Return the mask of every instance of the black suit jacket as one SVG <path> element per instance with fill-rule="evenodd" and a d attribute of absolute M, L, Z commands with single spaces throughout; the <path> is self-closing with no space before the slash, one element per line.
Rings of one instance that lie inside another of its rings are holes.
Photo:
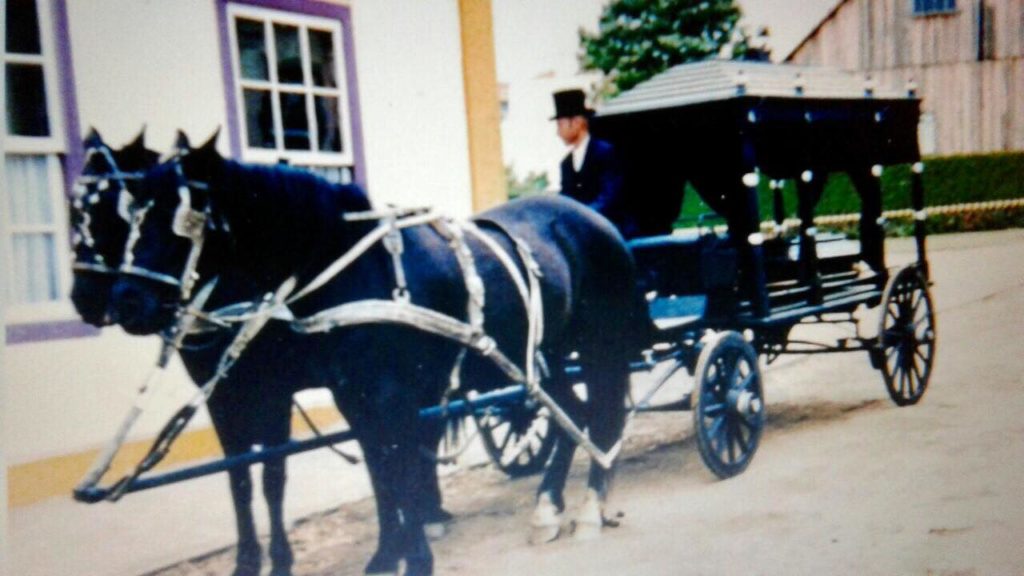
<path fill-rule="evenodd" d="M 574 168 L 571 153 L 567 155 L 560 165 L 562 189 L 561 193 L 585 204 L 603 215 L 615 224 L 624 237 L 628 238 L 635 235 L 635 225 L 629 214 L 625 189 L 623 170 L 612 146 L 608 142 L 591 137 L 589 141 L 583 163 L 578 173 Z"/>

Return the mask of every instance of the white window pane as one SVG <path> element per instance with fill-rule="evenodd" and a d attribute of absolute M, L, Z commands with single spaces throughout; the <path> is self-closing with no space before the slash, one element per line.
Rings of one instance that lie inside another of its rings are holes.
<path fill-rule="evenodd" d="M 6 38 L 5 45 L 7 53 L 26 54 L 41 54 L 41 46 L 38 13 L 35 0 L 6 0 Z"/>
<path fill-rule="evenodd" d="M 241 65 L 242 78 L 258 80 L 265 80 L 269 78 L 267 68 L 267 60 L 263 22 L 239 18 L 236 22 L 236 37 Z"/>
<path fill-rule="evenodd" d="M 51 184 L 47 157 L 42 155 L 7 155 L 5 165 L 6 187 L 8 202 L 6 208 L 9 215 L 9 223 L 14 226 L 25 225 L 45 225 L 54 223 L 53 207 L 50 198 Z"/>
<path fill-rule="evenodd" d="M 271 103 L 271 92 L 263 90 L 251 90 L 247 89 L 243 91 L 248 146 L 254 148 L 275 148 L 275 133 Z"/>
<path fill-rule="evenodd" d="M 311 148 L 305 96 L 302 94 L 280 93 L 280 107 L 282 119 L 284 126 L 284 140 L 285 148 L 289 150 L 310 150 Z"/>
<path fill-rule="evenodd" d="M 309 39 L 311 66 L 314 85 L 322 87 L 336 87 L 333 37 L 331 31 L 326 31 L 311 29 L 309 33 Z"/>
<path fill-rule="evenodd" d="M 5 65 L 6 83 L 7 132 L 12 135 L 37 137 L 50 136 L 50 127 L 47 111 L 47 103 L 43 67 L 36 64 L 13 64 L 9 63 Z"/>
<path fill-rule="evenodd" d="M 301 52 L 299 42 L 299 31 L 297 27 L 278 24 L 273 24 L 277 64 L 278 81 L 283 84 L 303 84 L 303 78 Z"/>
<path fill-rule="evenodd" d="M 58 300 L 60 296 L 58 290 L 56 249 L 53 234 L 15 234 L 12 239 L 13 256 L 12 297 L 14 304 L 30 304 Z"/>
<path fill-rule="evenodd" d="M 340 152 L 344 149 L 340 129 L 339 106 L 339 98 L 317 96 L 315 99 L 316 117 L 318 132 L 318 150 L 325 152 Z"/>

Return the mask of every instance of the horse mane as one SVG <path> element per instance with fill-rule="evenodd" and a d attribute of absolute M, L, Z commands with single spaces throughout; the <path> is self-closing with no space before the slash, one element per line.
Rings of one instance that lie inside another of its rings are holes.
<path fill-rule="evenodd" d="M 337 222 L 337 217 L 342 213 L 369 210 L 371 205 L 364 191 L 359 186 L 333 183 L 314 173 L 284 165 L 270 165 L 250 164 L 224 159 L 211 184 L 223 191 L 232 190 L 244 196 L 245 201 L 271 206 L 278 210 L 299 211 L 300 219 L 310 223 L 327 216 L 333 224 Z"/>
<path fill-rule="evenodd" d="M 210 179 L 210 200 L 213 217 L 226 223 L 236 247 L 235 254 L 250 272 L 273 277 L 273 270 L 289 269 L 293 272 L 312 269 L 317 272 L 335 258 L 364 232 L 361 227 L 345 223 L 341 217 L 346 213 L 371 210 L 371 204 L 365 192 L 358 186 L 332 183 L 314 173 L 281 165 L 255 165 L 224 159 L 214 166 Z"/>

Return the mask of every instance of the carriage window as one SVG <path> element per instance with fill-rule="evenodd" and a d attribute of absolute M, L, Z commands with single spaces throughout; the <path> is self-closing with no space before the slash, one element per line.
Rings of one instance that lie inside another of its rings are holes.
<path fill-rule="evenodd" d="M 3 61 L 5 88 L 3 180 L 4 193 L 0 202 L 0 245 L 4 251 L 0 260 L 8 264 L 11 273 L 3 274 L 0 283 L 12 307 L 14 321 L 25 311 L 26 320 L 48 315 L 62 315 L 63 309 L 53 304 L 63 301 L 67 288 L 67 240 L 65 219 L 63 174 L 59 155 L 64 153 L 57 81 L 59 75 L 52 29 L 51 3 L 33 0 L 7 0 L 6 5 Z"/>
<path fill-rule="evenodd" d="M 283 161 L 302 166 L 348 167 L 353 161 L 350 144 L 350 129 L 342 47 L 342 29 L 339 21 L 323 18 L 239 5 L 230 5 L 234 71 L 243 145 L 243 158 L 248 161 L 275 163 Z"/>

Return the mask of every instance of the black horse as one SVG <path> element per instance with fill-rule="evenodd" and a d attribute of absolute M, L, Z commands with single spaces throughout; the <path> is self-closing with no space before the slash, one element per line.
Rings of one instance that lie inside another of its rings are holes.
<path fill-rule="evenodd" d="M 283 167 L 250 166 L 221 158 L 211 142 L 180 159 L 150 171 L 136 200 L 143 206 L 126 259 L 139 274 L 123 274 L 112 292 L 114 317 L 131 333 L 152 333 L 173 323 L 183 273 L 194 242 L 177 234 L 201 238 L 206 248 L 220 255 L 208 268 L 220 275 L 216 293 L 235 302 L 259 301 L 293 277 L 303 287 L 373 230 L 377 221 L 345 221 L 342 217 L 371 209 L 366 196 L 356 187 L 331 185 L 313 175 Z M 266 345 L 244 352 L 255 359 L 249 370 L 275 374 L 274 382 L 316 382 L 329 387 L 362 446 L 377 500 L 380 541 L 366 573 L 395 572 L 404 558 L 407 574 L 430 574 L 434 563 L 423 529 L 430 493 L 418 447 L 424 433 L 417 415 L 419 407 L 438 404 L 449 388 L 461 347 L 450 340 L 404 325 L 373 323 L 317 334 L 286 337 L 288 327 L 272 321 L 261 335 Z M 542 348 L 551 377 L 543 385 L 550 395 L 588 428 L 591 440 L 601 449 L 609 452 L 621 437 L 630 358 L 638 346 L 636 335 L 646 317 L 635 294 L 633 261 L 622 239 L 609 222 L 572 200 L 546 196 L 509 203 L 473 219 L 493 243 L 516 255 L 515 238 L 530 246 L 538 268 L 544 327 Z M 300 319 L 344 303 L 392 299 L 404 280 L 411 303 L 459 319 L 467 319 L 468 291 L 460 260 L 437 228 L 423 225 L 401 230 L 401 264 L 395 265 L 394 252 L 379 243 L 318 289 L 291 304 L 292 313 Z M 484 330 L 510 358 L 526 358 L 528 317 L 512 275 L 484 242 L 471 235 L 465 237 L 486 290 Z M 564 489 L 575 445 L 559 430 L 556 446 L 538 493 L 535 527 L 548 538 L 556 536 Z M 587 501 L 576 525 L 589 535 L 601 528 L 610 472 L 592 462 Z M 506 375 L 487 359 L 470 354 L 461 368 L 462 381 L 477 389 L 507 383 Z M 577 351 L 587 389 L 585 401 L 575 394 L 563 368 L 565 357 Z M 187 232 L 181 222 L 204 212 L 205 225 Z"/>
<path fill-rule="evenodd" d="M 87 159 L 76 189 L 71 214 L 75 243 L 74 279 L 71 298 L 82 319 L 95 326 L 109 326 L 113 320 L 109 313 L 110 293 L 122 262 L 130 229 L 129 220 L 137 184 L 144 172 L 156 164 L 159 154 L 145 148 L 143 134 L 122 149 L 111 149 L 94 129 L 83 142 Z M 320 385 L 320 376 L 303 373 L 301 365 L 284 370 L 267 370 L 261 357 L 282 351 L 281 343 L 297 336 L 283 325 L 271 325 L 253 341 L 249 354 L 240 360 L 206 403 L 225 455 L 232 456 L 249 451 L 254 445 L 273 446 L 289 440 L 292 396 L 296 391 Z M 252 509 L 252 482 L 249 468 L 231 468 L 229 482 L 235 512 L 239 551 L 234 576 L 254 576 L 260 574 L 261 554 Z M 289 575 L 293 559 L 284 524 L 283 506 L 286 475 L 284 458 L 268 460 L 263 467 L 263 490 L 270 517 L 271 538 L 270 549 L 273 576 Z M 231 337 L 229 332 L 213 332 L 185 337 L 180 352 L 185 368 L 196 383 L 205 383 L 212 375 Z M 435 470 L 424 467 L 427 520 L 439 531 L 451 516 L 441 508 L 441 497 Z M 187 153 L 189 140 L 179 133 L 175 153 Z M 214 251 L 199 263 L 200 273 L 205 273 L 206 262 L 218 260 Z M 209 302 L 211 306 L 229 303 L 216 291 Z M 438 426 L 433 434 L 439 437 L 444 431 Z"/>
<path fill-rule="evenodd" d="M 110 291 L 117 276 L 129 231 L 128 212 L 132 187 L 141 178 L 141 174 L 157 163 L 160 154 L 145 148 L 144 130 L 129 144 L 117 150 L 110 148 L 95 129 L 91 129 L 83 143 L 85 158 L 82 173 L 73 192 L 72 205 L 69 211 L 74 250 L 73 274 L 74 278 L 71 294 L 72 302 L 83 321 L 95 326 L 105 326 L 111 323 L 108 313 Z"/>

